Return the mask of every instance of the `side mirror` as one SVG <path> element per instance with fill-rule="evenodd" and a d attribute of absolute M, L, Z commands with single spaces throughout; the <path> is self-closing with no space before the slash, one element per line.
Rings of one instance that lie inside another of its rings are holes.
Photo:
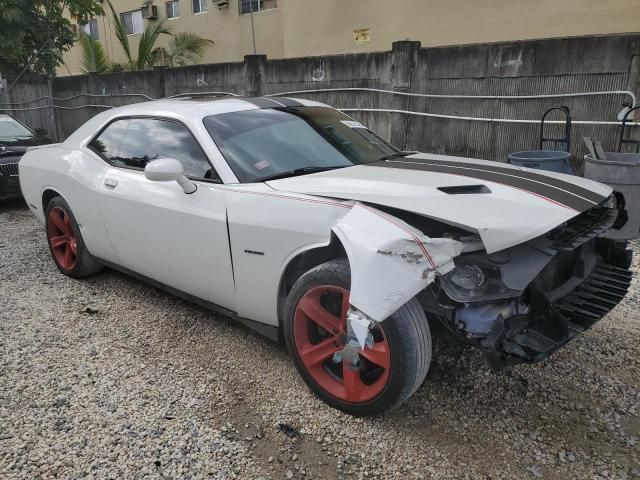
<path fill-rule="evenodd" d="M 46 129 L 42 128 L 35 128 L 34 132 L 37 137 L 46 137 L 48 132 L 47 131 Z"/>
<path fill-rule="evenodd" d="M 162 182 L 167 182 L 176 181 L 183 189 L 185 193 L 189 194 L 193 193 L 197 190 L 197 186 L 184 175 L 184 170 L 182 165 L 178 160 L 171 158 L 158 158 L 146 164 L 144 172 L 146 178 L 151 181 Z"/>

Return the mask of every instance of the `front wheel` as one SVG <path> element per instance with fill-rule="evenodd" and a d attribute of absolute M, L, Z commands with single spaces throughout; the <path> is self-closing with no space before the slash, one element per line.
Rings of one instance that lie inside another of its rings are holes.
<path fill-rule="evenodd" d="M 84 243 L 79 226 L 67 202 L 62 198 L 58 196 L 51 199 L 46 209 L 46 226 L 47 238 L 53 260 L 60 271 L 69 277 L 78 278 L 96 273 L 102 269 L 102 265 L 91 254 L 87 249 Z"/>
<path fill-rule="evenodd" d="M 334 354 L 342 349 L 346 343 L 347 313 L 349 306 L 350 273 L 348 261 L 340 259 L 327 262 L 308 271 L 296 282 L 286 300 L 283 323 L 284 335 L 288 350 L 300 374 L 312 390 L 329 405 L 354 415 L 374 415 L 390 410 L 398 406 L 413 394 L 424 380 L 430 364 L 432 347 L 429 326 L 423 310 L 415 297 L 390 317 L 372 328 L 373 345 L 360 350 L 360 365 L 356 370 L 346 362 L 335 363 Z"/>

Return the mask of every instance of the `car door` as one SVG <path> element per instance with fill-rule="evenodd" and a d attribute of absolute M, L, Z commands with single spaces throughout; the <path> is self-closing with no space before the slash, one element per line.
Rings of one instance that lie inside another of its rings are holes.
<path fill-rule="evenodd" d="M 91 142 L 90 147 L 99 154 L 111 165 L 102 179 L 99 196 L 104 223 L 116 255 L 115 262 L 122 267 L 178 290 L 235 311 L 235 294 L 228 235 L 224 192 L 216 188 L 217 175 L 198 142 L 186 126 L 168 118 L 119 118 L 110 124 Z M 194 181 L 198 188 L 193 194 L 185 194 L 177 182 L 154 182 L 147 180 L 144 174 L 144 165 L 158 157 L 174 158 L 182 163 L 186 175 Z"/>

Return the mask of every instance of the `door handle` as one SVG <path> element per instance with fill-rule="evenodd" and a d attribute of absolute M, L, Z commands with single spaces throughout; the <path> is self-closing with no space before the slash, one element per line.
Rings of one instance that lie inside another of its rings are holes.
<path fill-rule="evenodd" d="M 105 178 L 104 181 L 104 185 L 111 188 L 115 188 L 118 184 L 118 183 L 117 179 L 111 178 Z"/>

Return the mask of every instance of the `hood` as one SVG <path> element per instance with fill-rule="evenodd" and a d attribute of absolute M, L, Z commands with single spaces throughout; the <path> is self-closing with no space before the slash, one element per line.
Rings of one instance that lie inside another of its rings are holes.
<path fill-rule="evenodd" d="M 604 201 L 613 191 L 608 186 L 579 177 L 518 167 L 496 162 L 428 154 L 416 154 L 410 156 L 340 169 L 267 182 L 270 187 L 282 191 L 359 201 L 408 211 L 477 233 L 482 239 L 488 253 L 511 247 L 542 235 L 572 218 Z"/>
<path fill-rule="evenodd" d="M 9 140 L 5 138 L 0 138 L 0 164 L 15 163 L 23 156 L 27 149 L 44 145 L 51 144 L 51 140 L 46 137 L 39 136 L 35 136 L 30 138 Z"/>
<path fill-rule="evenodd" d="M 34 136 L 27 138 L 12 138 L 0 137 L 0 158 L 3 154 L 16 153 L 23 154 L 28 148 L 53 143 L 49 138 L 41 136 Z"/>

